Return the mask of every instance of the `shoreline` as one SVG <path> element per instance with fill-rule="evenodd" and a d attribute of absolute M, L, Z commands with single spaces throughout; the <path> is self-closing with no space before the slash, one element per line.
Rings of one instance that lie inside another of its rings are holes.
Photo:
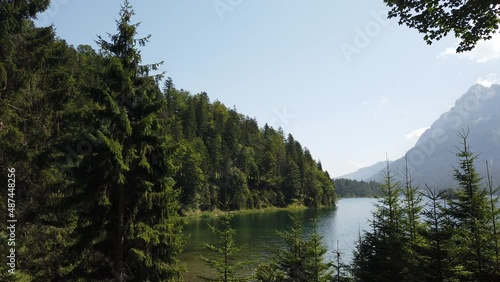
<path fill-rule="evenodd" d="M 218 209 L 211 211 L 204 211 L 198 210 L 185 212 L 182 218 L 187 220 L 199 218 L 205 218 L 218 217 L 227 214 L 242 214 L 259 213 L 281 211 L 301 211 L 309 209 L 334 208 L 338 205 L 332 206 L 322 206 L 314 208 L 305 206 L 305 205 L 292 204 L 285 207 L 274 207 L 274 206 L 256 209 L 243 209 L 239 210 L 225 211 Z"/>

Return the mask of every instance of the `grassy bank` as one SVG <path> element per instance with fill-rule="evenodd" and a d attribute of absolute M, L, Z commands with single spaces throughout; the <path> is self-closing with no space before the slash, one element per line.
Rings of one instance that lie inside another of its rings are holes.
<path fill-rule="evenodd" d="M 199 210 L 189 211 L 184 212 L 185 216 L 183 217 L 189 219 L 194 218 L 204 218 L 215 217 L 223 215 L 228 213 L 233 214 L 246 214 L 255 213 L 270 212 L 283 210 L 286 211 L 295 211 L 309 209 L 306 206 L 297 204 L 292 204 L 285 207 L 268 207 L 257 209 L 245 209 L 229 211 L 225 211 L 218 209 L 211 211 L 203 211 Z"/>

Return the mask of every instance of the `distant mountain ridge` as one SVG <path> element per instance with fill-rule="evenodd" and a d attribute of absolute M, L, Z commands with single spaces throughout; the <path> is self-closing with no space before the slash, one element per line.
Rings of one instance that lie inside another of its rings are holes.
<path fill-rule="evenodd" d="M 458 186 L 453 177 L 453 167 L 458 165 L 458 159 L 455 153 L 464 146 L 460 145 L 461 139 L 457 134 L 461 132 L 469 132 L 467 141 L 472 152 L 479 154 L 475 163 L 477 171 L 481 176 L 486 177 L 486 160 L 490 167 L 490 173 L 496 186 L 500 185 L 500 85 L 495 84 L 490 87 L 485 87 L 475 83 L 463 96 L 459 98 L 451 109 L 439 117 L 428 130 L 423 133 L 413 148 L 407 152 L 409 168 L 414 182 L 422 187 L 426 184 L 437 189 L 444 189 Z M 402 173 L 405 167 L 405 157 L 393 161 L 390 165 L 391 172 L 395 175 L 397 180 L 402 180 Z M 372 180 L 383 181 L 383 173 L 379 170 L 363 180 L 368 181 Z"/>
<path fill-rule="evenodd" d="M 386 167 L 386 161 L 381 161 L 372 165 L 358 169 L 358 170 L 352 173 L 351 173 L 337 177 L 334 178 L 338 179 L 346 179 L 362 181 L 366 180 L 370 178 L 374 175 L 382 170 Z"/>

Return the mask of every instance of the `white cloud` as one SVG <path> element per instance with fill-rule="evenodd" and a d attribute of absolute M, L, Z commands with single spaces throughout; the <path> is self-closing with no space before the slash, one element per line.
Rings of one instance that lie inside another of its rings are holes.
<path fill-rule="evenodd" d="M 405 135 L 405 138 L 413 142 L 416 142 L 419 138 L 429 127 L 424 127 L 426 128 L 420 128 L 413 131 Z"/>
<path fill-rule="evenodd" d="M 493 84 L 500 84 L 500 74 L 496 73 L 491 73 L 484 76 L 479 77 L 476 81 L 476 83 L 480 84 L 486 87 L 490 87 Z"/>
<path fill-rule="evenodd" d="M 437 58 L 442 58 L 450 56 L 466 58 L 470 60 L 478 63 L 482 63 L 486 62 L 500 58 L 500 33 L 497 33 L 492 36 L 492 39 L 478 42 L 476 46 L 473 50 L 466 52 L 456 53 L 456 49 L 458 45 L 458 43 L 454 46 L 449 47 L 445 49 L 445 51 L 439 54 Z"/>

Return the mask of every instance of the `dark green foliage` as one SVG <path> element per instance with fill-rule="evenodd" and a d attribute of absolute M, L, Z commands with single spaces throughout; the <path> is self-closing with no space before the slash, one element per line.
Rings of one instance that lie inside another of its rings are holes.
<path fill-rule="evenodd" d="M 382 195 L 383 184 L 373 181 L 367 182 L 340 178 L 338 179 L 334 179 L 335 186 L 337 195 L 342 198 L 357 197 L 378 197 Z"/>
<path fill-rule="evenodd" d="M 175 168 L 172 164 L 172 154 L 177 148 L 166 134 L 166 121 L 162 117 L 165 105 L 155 77 L 148 76 L 157 66 L 142 66 L 135 43 L 144 44 L 147 40 L 134 41 L 135 27 L 128 22 L 133 13 L 126 2 L 118 22 L 119 34 L 111 37 L 111 42 L 100 41 L 102 49 L 100 54 L 85 45 L 75 49 L 56 39 L 52 28 L 37 28 L 26 18 L 42 8 L 42 1 L 34 1 L 30 4 L 15 0 L 11 6 L 2 1 L 1 20 L 17 20 L 16 24 L 1 30 L 6 38 L 0 46 L 7 47 L 6 41 L 14 43 L 16 48 L 9 47 L 9 66 L 3 69 L 7 72 L 8 82 L 3 84 L 0 95 L 0 133 L 1 137 L 0 168 L 15 167 L 19 172 L 17 201 L 21 203 L 17 216 L 20 222 L 18 251 L 20 268 L 35 281 L 92 280 L 106 281 L 128 276 L 144 280 L 159 281 L 182 277 L 182 270 L 175 258 L 182 248 L 181 222 L 178 216 L 177 192 L 174 187 Z M 24 8 L 23 17 L 10 17 L 10 13 L 20 13 Z"/>
<path fill-rule="evenodd" d="M 234 282 L 241 281 L 248 281 L 250 278 L 239 273 L 244 265 L 248 264 L 248 262 L 242 261 L 236 261 L 235 259 L 240 250 L 236 245 L 234 241 L 234 235 L 235 231 L 231 228 L 231 220 L 232 216 L 230 214 L 226 214 L 220 217 L 221 226 L 219 229 L 213 226 L 210 226 L 211 231 L 216 235 L 217 235 L 219 240 L 217 245 L 213 245 L 204 243 L 205 248 L 213 252 L 213 257 L 209 258 L 201 256 L 202 260 L 215 272 L 214 277 L 200 276 L 199 277 L 206 281 Z"/>
<path fill-rule="evenodd" d="M 42 0 L 34 1 L 18 0 L 14 1 L 2 0 L 0 2 L 0 90 L 0 98 L 2 97 L 1 93 L 5 91 L 12 91 L 17 89 L 16 85 L 17 81 L 14 75 L 17 69 L 17 64 L 20 62 L 14 57 L 20 53 L 17 53 L 21 43 L 25 43 L 24 37 L 30 32 L 27 27 L 36 14 L 43 11 L 48 8 L 50 0 Z"/>
<path fill-rule="evenodd" d="M 451 239 L 453 232 L 453 228 L 452 221 L 448 213 L 446 202 L 442 197 L 444 191 L 438 193 L 427 186 L 427 193 L 424 194 L 426 202 L 425 208 L 422 213 L 423 223 L 423 227 L 418 231 L 422 239 L 421 244 L 415 246 L 415 251 L 418 255 L 417 265 L 423 275 L 424 281 L 454 281 L 453 262 L 453 258 L 450 252 L 454 244 Z"/>
<path fill-rule="evenodd" d="M 35 15 L 48 7 L 50 0 L 21 1 L 0 1 L 0 149 L 0 183 L 6 183 L 6 169 L 12 167 L 18 171 L 16 200 L 19 204 L 16 215 L 20 223 L 17 230 L 18 278 L 36 281 L 105 281 L 133 278 L 139 281 L 162 281 L 181 280 L 183 268 L 176 258 L 183 246 L 182 223 L 179 213 L 190 210 L 237 209 L 282 206 L 292 203 L 304 204 L 304 170 L 310 171 L 308 179 L 315 184 L 310 196 L 312 205 L 335 205 L 335 192 L 333 184 L 313 159 L 304 157 L 304 151 L 296 140 L 286 149 L 283 132 L 267 127 L 260 129 L 255 120 L 244 116 L 217 101 L 211 103 L 206 93 L 195 95 L 175 88 L 171 78 L 165 80 L 163 92 L 158 85 L 163 75 L 157 75 L 159 64 L 142 65 L 139 47 L 144 47 L 150 37 L 135 39 L 138 24 L 131 23 L 133 12 L 126 0 L 117 22 L 117 33 L 108 40 L 98 37 L 99 51 L 85 45 L 73 48 L 57 37 L 52 27 L 36 28 L 32 20 Z M 291 189 L 284 184 L 287 155 L 294 155 L 287 162 L 293 169 L 292 177 L 295 186 Z M 0 276 L 0 280 L 13 281 L 13 277 Z M 6 264 L 1 264 L 2 275 L 6 274 Z M 1 194 L 0 199 L 6 203 L 6 194 Z M 0 237 L 5 239 L 6 231 L 1 230 Z M 8 253 L 4 243 L 0 251 Z M 0 215 L 7 217 L 3 209 Z"/>
<path fill-rule="evenodd" d="M 459 161 L 459 167 L 454 169 L 454 176 L 457 181 L 459 186 L 457 194 L 458 197 L 456 201 L 449 201 L 450 206 L 449 211 L 455 228 L 452 239 L 458 244 L 452 251 L 453 256 L 459 258 L 469 258 L 458 260 L 455 266 L 458 270 L 458 278 L 462 281 L 494 281 L 500 278 L 498 274 L 494 252 L 494 248 L 495 236 L 492 232 L 493 229 L 492 214 L 496 214 L 498 208 L 492 208 L 490 205 L 489 193 L 480 185 L 481 179 L 480 175 L 476 172 L 474 162 L 477 157 L 471 152 L 467 142 L 468 133 L 464 132 L 459 135 L 462 140 L 462 147 L 457 154 Z"/>
<path fill-rule="evenodd" d="M 395 182 L 387 164 L 387 169 L 385 173 L 385 183 L 382 196 L 376 205 L 376 209 L 373 214 L 373 219 L 371 223 L 373 231 L 367 231 L 361 236 L 354 252 L 353 269 L 353 274 L 357 281 L 409 281 L 407 273 L 408 263 L 408 250 L 407 246 L 408 242 L 406 234 L 406 227 L 402 219 L 404 218 L 405 212 L 401 198 L 402 189 L 399 183 Z"/>
<path fill-rule="evenodd" d="M 285 243 L 285 247 L 276 251 L 274 256 L 270 258 L 270 262 L 260 264 L 256 271 L 255 277 L 257 281 L 279 281 L 310 282 L 331 281 L 333 274 L 331 268 L 331 264 L 325 262 L 323 257 L 328 250 L 321 243 L 322 236 L 316 231 L 316 222 L 313 223 L 314 227 L 313 232 L 309 239 L 303 239 L 303 227 L 294 216 L 289 216 L 292 220 L 292 225 L 288 231 L 280 233 L 280 236 Z"/>
<path fill-rule="evenodd" d="M 420 272 L 419 270 L 419 255 L 416 250 L 424 242 L 420 232 L 423 227 L 421 218 L 421 214 L 423 209 L 422 204 L 422 195 L 418 187 L 414 185 L 410 172 L 408 169 L 407 156 L 405 156 L 406 163 L 404 172 L 405 182 L 402 190 L 403 198 L 402 202 L 403 214 L 402 218 L 400 220 L 402 223 L 404 232 L 403 235 L 406 239 L 406 243 L 404 246 L 405 259 L 406 266 L 405 273 L 407 277 L 407 281 L 421 281 L 422 279 L 421 275 L 415 275 Z"/>
<path fill-rule="evenodd" d="M 178 281 L 182 280 L 183 267 L 176 258 L 184 243 L 180 213 L 195 210 L 233 210 L 295 204 L 312 207 L 333 206 L 336 200 L 335 184 L 320 163 L 295 138 L 267 125 L 260 129 L 255 119 L 246 117 L 218 101 L 210 102 L 207 93 L 193 95 L 186 91 L 176 89 L 171 78 L 166 79 L 163 91 L 158 87 L 163 75 L 155 75 L 160 64 L 142 65 L 138 48 L 145 45 L 150 37 L 134 39 L 138 25 L 131 23 L 132 9 L 126 1 L 117 22 L 119 32 L 107 41 L 99 37 L 99 52 L 85 45 L 74 48 L 57 38 L 52 27 L 36 28 L 32 21 L 34 16 L 48 7 L 49 0 L 21 1 L 0 1 L 0 176 L 0 183 L 6 183 L 6 169 L 12 167 L 16 169 L 17 232 L 18 276 L 6 276 L 6 263 L 0 266 L 0 280 L 51 281 Z M 381 196 L 372 223 L 372 230 L 359 237 L 352 274 L 359 281 L 499 281 L 499 212 L 493 184 L 489 182 L 487 191 L 474 167 L 475 155 L 470 152 L 463 133 L 463 146 L 458 154 L 460 161 L 454 174 L 459 186 L 454 200 L 443 201 L 440 194 L 429 191 L 425 208 L 421 211 L 420 198 L 408 175 L 405 187 L 394 183 L 388 171 L 385 185 L 336 179 L 337 192 L 344 196 Z M 459 51 L 471 49 L 479 39 L 488 38 L 497 27 L 498 2 L 452 2 L 457 12 L 449 17 L 442 8 L 443 2 L 421 3 L 385 1 L 393 8 L 391 15 L 401 17 L 403 22 L 428 34 L 427 40 L 436 40 L 448 32 L 455 31 L 462 40 Z M 281 233 L 286 245 L 270 262 L 259 267 L 256 276 L 259 281 L 328 281 L 332 279 L 331 265 L 322 260 L 326 251 L 315 228 L 311 237 L 304 239 L 301 226 L 296 223 L 289 231 Z M 224 218 L 223 230 L 214 230 L 222 239 L 223 247 L 207 246 L 227 259 L 210 258 L 206 260 L 225 282 L 236 276 L 239 262 L 228 260 L 236 251 L 228 218 Z M 476 22 L 468 21 L 479 14 L 484 15 Z M 0 238 L 6 239 L 6 230 L 0 230 Z M 0 252 L 7 253 L 6 244 L 1 244 Z M 6 218 L 6 210 L 1 209 L 0 217 Z M 0 199 L 5 204 L 7 195 L 3 193 Z M 434 21 L 436 15 L 448 19 Z M 413 12 L 425 14 L 413 18 Z"/>
<path fill-rule="evenodd" d="M 86 194 L 94 198 L 83 211 L 89 211 L 84 218 L 89 222 L 81 232 L 86 234 L 84 249 L 94 252 L 89 258 L 100 278 L 114 277 L 120 281 L 124 279 L 133 278 L 143 281 L 164 281 L 182 278 L 182 269 L 175 257 L 181 251 L 183 240 L 181 227 L 182 222 L 178 215 L 178 192 L 174 186 L 173 176 L 176 169 L 172 163 L 172 153 L 178 150 L 164 130 L 166 123 L 160 118 L 165 108 L 165 102 L 157 86 L 157 76 L 151 76 L 150 72 L 157 70 L 158 65 L 141 65 L 141 57 L 137 45 L 144 46 L 150 37 L 135 39 L 137 24 L 130 24 L 134 12 L 126 0 L 117 21 L 118 33 L 110 36 L 109 42 L 99 37 L 98 41 L 104 61 L 104 67 L 99 76 L 101 87 L 89 89 L 97 106 L 96 114 L 102 119 L 110 120 L 108 127 L 102 127 L 90 136 L 102 142 L 95 155 L 87 155 L 75 170 L 82 173 L 82 182 L 86 183 Z M 78 270 L 81 276 L 87 266 L 83 265 Z M 101 211 L 96 215 L 90 215 L 90 209 Z"/>
<path fill-rule="evenodd" d="M 486 162 L 487 174 L 487 185 L 489 196 L 491 211 L 490 217 L 491 219 L 491 225 L 492 229 L 491 232 L 494 249 L 494 257 L 495 265 L 493 269 L 493 272 L 500 276 L 500 234 L 498 231 L 498 227 L 500 215 L 499 203 L 500 199 L 497 195 L 500 190 L 500 187 L 493 188 L 493 183 L 492 178 L 490 174 L 488 161 Z"/>
<path fill-rule="evenodd" d="M 500 281 L 498 269 L 498 235 L 497 231 L 499 208 L 492 184 L 488 181 L 489 192 L 481 186 L 481 178 L 475 170 L 474 162 L 477 157 L 470 150 L 467 143 L 467 133 L 458 134 L 462 140 L 462 147 L 458 149 L 459 166 L 454 169 L 454 176 L 458 183 L 454 199 L 445 198 L 447 191 L 437 192 L 427 187 L 427 191 L 424 195 L 426 200 L 422 208 L 420 196 L 412 183 L 409 171 L 405 171 L 406 184 L 403 190 L 392 184 L 391 177 L 387 174 L 384 195 L 376 209 L 372 223 L 373 231 L 366 231 L 360 236 L 355 253 L 352 272 L 356 281 Z"/>
<path fill-rule="evenodd" d="M 164 92 L 167 102 L 167 112 L 170 133 L 187 148 L 179 165 L 181 169 L 175 177 L 176 185 L 181 191 L 182 210 L 212 210 L 216 208 L 226 210 L 234 210 L 266 207 L 270 206 L 285 207 L 291 204 L 303 205 L 312 207 L 333 206 L 336 200 L 335 186 L 329 176 L 313 158 L 308 150 L 303 148 L 290 134 L 285 139 L 282 132 L 266 125 L 260 130 L 256 121 L 240 114 L 236 110 L 228 108 L 218 101 L 210 102 L 206 93 L 192 95 L 187 92 L 176 90 L 170 79 Z"/>
<path fill-rule="evenodd" d="M 207 190 L 207 182 L 201 168 L 202 164 L 202 154 L 199 153 L 200 149 L 196 148 L 198 144 L 194 142 L 193 143 L 181 142 L 178 149 L 177 161 L 179 162 L 178 170 L 176 176 L 177 181 L 176 186 L 181 192 L 180 201 L 183 205 L 181 209 L 185 210 L 196 209 L 201 205 L 202 198 L 201 191 Z"/>
<path fill-rule="evenodd" d="M 29 19 L 38 11 L 45 9 L 49 2 L 35 1 L 16 1 L 8 4 L 2 0 L 0 23 L 0 50 L 0 67 L 4 72 L 6 80 L 0 81 L 0 170 L 4 172 L 0 177 L 0 183 L 6 183 L 6 169 L 12 167 L 17 170 L 15 199 L 18 204 L 16 215 L 19 221 L 16 250 L 18 255 L 18 272 L 30 275 L 32 279 L 45 281 L 56 280 L 72 269 L 72 263 L 68 248 L 74 244 L 75 235 L 73 233 L 77 220 L 75 212 L 70 203 L 74 191 L 68 188 L 72 181 L 71 177 L 58 169 L 58 157 L 67 155 L 62 145 L 67 135 L 76 134 L 71 125 L 71 121 L 64 118 L 72 112 L 72 105 L 78 101 L 76 79 L 80 78 L 81 72 L 73 72 L 77 63 L 77 52 L 66 45 L 64 41 L 56 39 L 53 28 L 36 28 Z M 0 197 L 6 203 L 5 194 Z M 9 277 L 4 281 L 10 281 L 13 277 Z M 2 275 L 7 272 L 2 270 Z"/>
<path fill-rule="evenodd" d="M 332 265 L 324 261 L 324 256 L 327 251 L 326 247 L 321 243 L 322 237 L 317 230 L 317 223 L 314 219 L 313 226 L 313 232 L 308 241 L 307 244 L 308 245 L 306 255 L 307 259 L 306 260 L 307 262 L 305 266 L 306 272 L 308 275 L 308 281 L 326 282 L 331 280 L 333 273 L 331 269 Z"/>
<path fill-rule="evenodd" d="M 350 265 L 343 262 L 342 257 L 342 253 L 339 251 L 338 246 L 338 240 L 337 243 L 337 250 L 335 251 L 336 257 L 334 263 L 332 263 L 333 269 L 334 267 L 334 272 L 333 279 L 329 281 L 341 282 L 345 282 L 354 281 L 354 279 L 351 275 L 351 267 Z"/>
<path fill-rule="evenodd" d="M 421 33 L 425 34 L 424 39 L 428 44 L 440 39 L 451 33 L 456 37 L 460 39 L 460 43 L 457 48 L 457 52 L 469 51 L 475 47 L 478 41 L 491 39 L 492 35 L 498 30 L 500 14 L 500 1 L 496 0 L 476 1 L 434 0 L 411 0 L 407 1 L 391 0 L 383 0 L 390 9 L 388 16 L 399 20 L 399 24 L 404 24 L 419 31 Z"/>
<path fill-rule="evenodd" d="M 292 159 L 290 155 L 287 155 L 287 159 L 284 168 L 284 172 L 283 189 L 285 197 L 286 204 L 292 204 L 293 200 L 299 203 L 303 203 L 302 194 L 303 194 L 302 190 L 302 186 L 300 173 L 299 168 L 295 162 Z M 314 180 L 309 173 L 308 177 L 309 183 L 308 181 L 307 186 L 313 185 L 315 184 L 310 182 Z"/>

